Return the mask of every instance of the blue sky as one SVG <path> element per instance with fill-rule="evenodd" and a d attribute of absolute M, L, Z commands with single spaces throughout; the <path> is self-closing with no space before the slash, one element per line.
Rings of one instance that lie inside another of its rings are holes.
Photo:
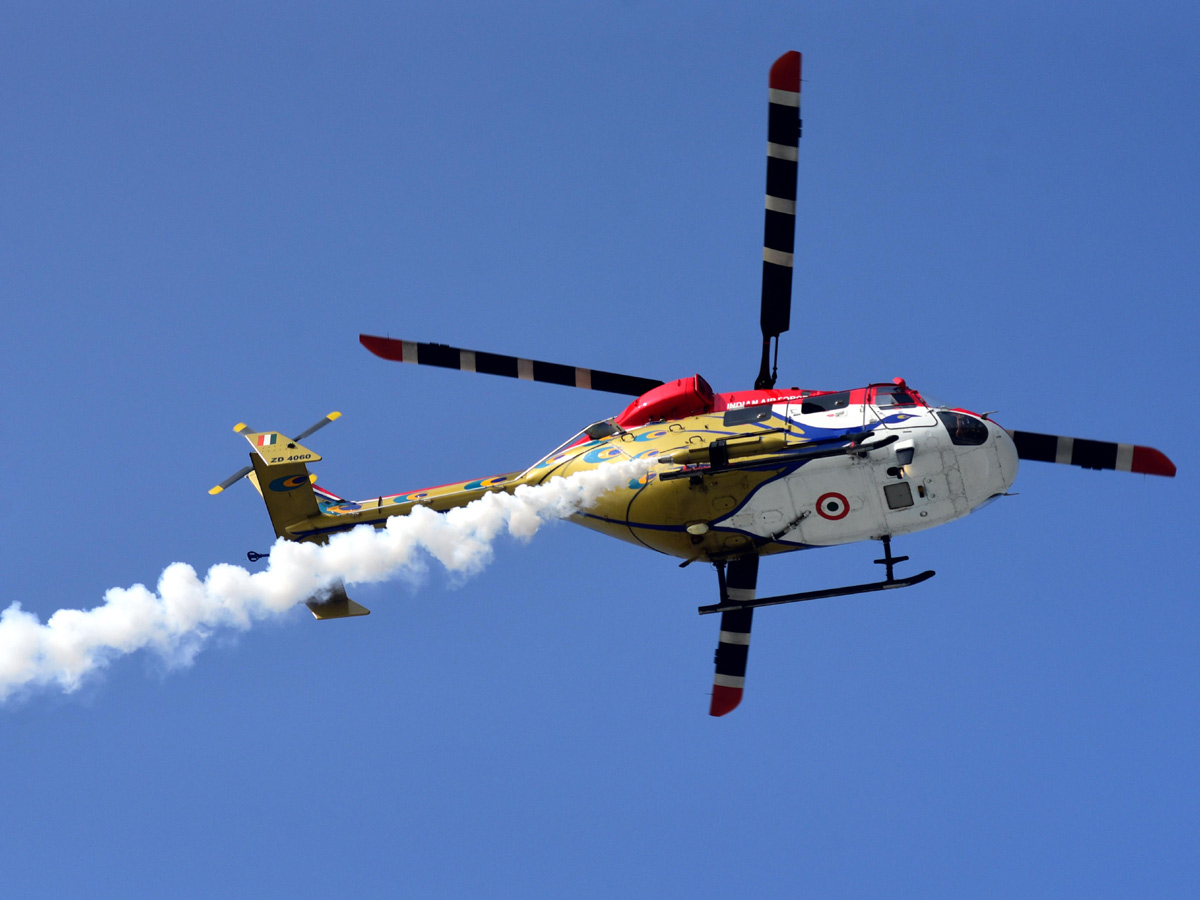
<path fill-rule="evenodd" d="M 585 424 L 621 410 L 622 398 L 384 363 L 357 346 L 362 330 L 662 378 L 702 373 L 719 391 L 750 387 L 756 363 L 767 68 L 787 48 L 805 53 L 795 304 L 780 356 L 781 384 L 833 390 L 895 377 L 1020 429 L 1157 445 L 1180 466 L 1175 481 L 1026 464 L 1009 501 L 896 546 L 938 577 L 912 590 L 760 612 L 743 707 L 721 721 L 706 716 L 717 624 L 694 609 L 715 599 L 714 574 L 559 523 L 526 544 L 503 540 L 489 569 L 465 581 L 431 566 L 423 578 L 355 589 L 370 618 L 317 624 L 303 609 L 243 633 L 217 635 L 185 671 L 143 653 L 117 661 L 73 695 L 39 690 L 0 707 L 4 896 L 606 897 L 1183 896 L 1197 892 L 1200 613 L 1195 598 L 1196 423 L 1192 414 L 1200 228 L 1200 17 L 1173 4 L 756 4 L 752 6 L 631 2 L 571 5 L 224 4 L 9 5 L 0 21 L 0 359 L 6 390 L 5 598 L 41 615 L 99 604 L 106 588 L 153 581 L 171 561 L 204 567 L 270 547 L 266 512 L 248 484 L 213 499 L 204 492 L 246 460 L 234 422 L 295 432 L 334 408 L 345 417 L 312 439 L 322 483 L 347 496 L 370 496 L 521 468 Z M 767 560 L 759 590 L 780 593 L 868 580 L 878 547 L 861 545 Z"/>

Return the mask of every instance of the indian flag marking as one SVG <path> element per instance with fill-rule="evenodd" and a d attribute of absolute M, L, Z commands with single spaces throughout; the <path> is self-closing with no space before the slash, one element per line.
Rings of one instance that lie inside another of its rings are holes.
<path fill-rule="evenodd" d="M 277 439 L 277 435 L 273 433 L 265 434 L 259 436 L 257 443 L 258 446 L 266 446 L 275 444 Z"/>

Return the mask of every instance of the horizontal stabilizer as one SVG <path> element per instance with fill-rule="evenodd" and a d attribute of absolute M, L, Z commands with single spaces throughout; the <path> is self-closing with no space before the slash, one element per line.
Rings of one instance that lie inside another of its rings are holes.
<path fill-rule="evenodd" d="M 1154 448 L 1142 446 L 1020 431 L 1008 431 L 1014 442 L 1020 459 L 1073 465 L 1089 469 L 1123 471 L 1171 477 L 1176 476 L 1176 467 L 1166 455 Z"/>
<path fill-rule="evenodd" d="M 306 601 L 306 605 L 315 617 L 319 620 L 370 615 L 370 610 L 348 598 L 342 583 L 338 581 L 327 595 L 322 595 L 322 599 L 312 599 Z"/>

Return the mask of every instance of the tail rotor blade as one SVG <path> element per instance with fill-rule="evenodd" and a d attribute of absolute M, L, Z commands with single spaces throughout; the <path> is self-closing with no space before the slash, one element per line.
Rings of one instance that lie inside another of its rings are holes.
<path fill-rule="evenodd" d="M 324 417 L 306 430 L 292 439 L 296 442 L 300 441 L 334 421 L 341 417 L 341 412 L 334 411 Z"/>
<path fill-rule="evenodd" d="M 799 110 L 801 67 L 801 53 L 790 51 L 775 61 L 770 70 L 769 87 L 769 108 L 762 292 L 760 323 L 763 336 L 763 353 L 756 389 L 769 389 L 775 384 L 775 372 L 771 370 L 770 351 L 773 338 L 777 352 L 779 334 L 789 330 L 794 256 L 798 147 L 801 130 Z"/>
<path fill-rule="evenodd" d="M 252 466 L 246 466 L 225 480 L 209 490 L 209 495 L 217 495 L 248 475 L 253 471 Z M 297 443 L 325 426 L 341 417 L 341 412 L 334 411 L 329 414 L 291 440 Z M 244 423 L 238 423 L 233 429 L 235 433 L 252 435 L 256 432 Z"/>
<path fill-rule="evenodd" d="M 237 472 L 219 484 L 209 490 L 210 495 L 217 495 L 253 471 L 251 466 L 247 466 Z"/>
<path fill-rule="evenodd" d="M 442 344 L 413 342 L 368 335 L 360 335 L 360 343 L 377 356 L 388 360 L 498 375 L 534 381 L 634 396 L 639 396 L 660 385 L 662 381 L 478 351 L 457 348 Z"/>

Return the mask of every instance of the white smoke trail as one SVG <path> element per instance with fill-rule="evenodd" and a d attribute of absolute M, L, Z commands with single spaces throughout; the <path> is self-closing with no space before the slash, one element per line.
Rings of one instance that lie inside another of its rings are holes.
<path fill-rule="evenodd" d="M 103 604 L 88 610 L 60 609 L 43 624 L 16 602 L 0 613 L 0 701 L 25 688 L 56 684 L 67 693 L 78 688 L 85 677 L 113 659 L 143 649 L 155 650 L 175 666 L 189 663 L 212 632 L 219 628 L 247 629 L 255 621 L 285 612 L 341 578 L 345 583 L 377 582 L 421 568 L 423 550 L 451 571 L 470 575 L 490 561 L 492 544 L 503 530 L 523 540 L 532 537 L 546 520 L 565 517 L 594 503 L 602 494 L 644 474 L 649 465 L 642 460 L 624 460 L 534 486 L 519 486 L 513 494 L 493 493 L 443 515 L 420 507 L 407 516 L 391 517 L 382 531 L 365 526 L 334 536 L 324 545 L 278 540 L 272 548 L 267 569 L 256 574 L 231 564 L 214 565 L 202 580 L 190 565 L 174 562 L 162 572 L 155 592 L 140 584 L 106 591 Z"/>

